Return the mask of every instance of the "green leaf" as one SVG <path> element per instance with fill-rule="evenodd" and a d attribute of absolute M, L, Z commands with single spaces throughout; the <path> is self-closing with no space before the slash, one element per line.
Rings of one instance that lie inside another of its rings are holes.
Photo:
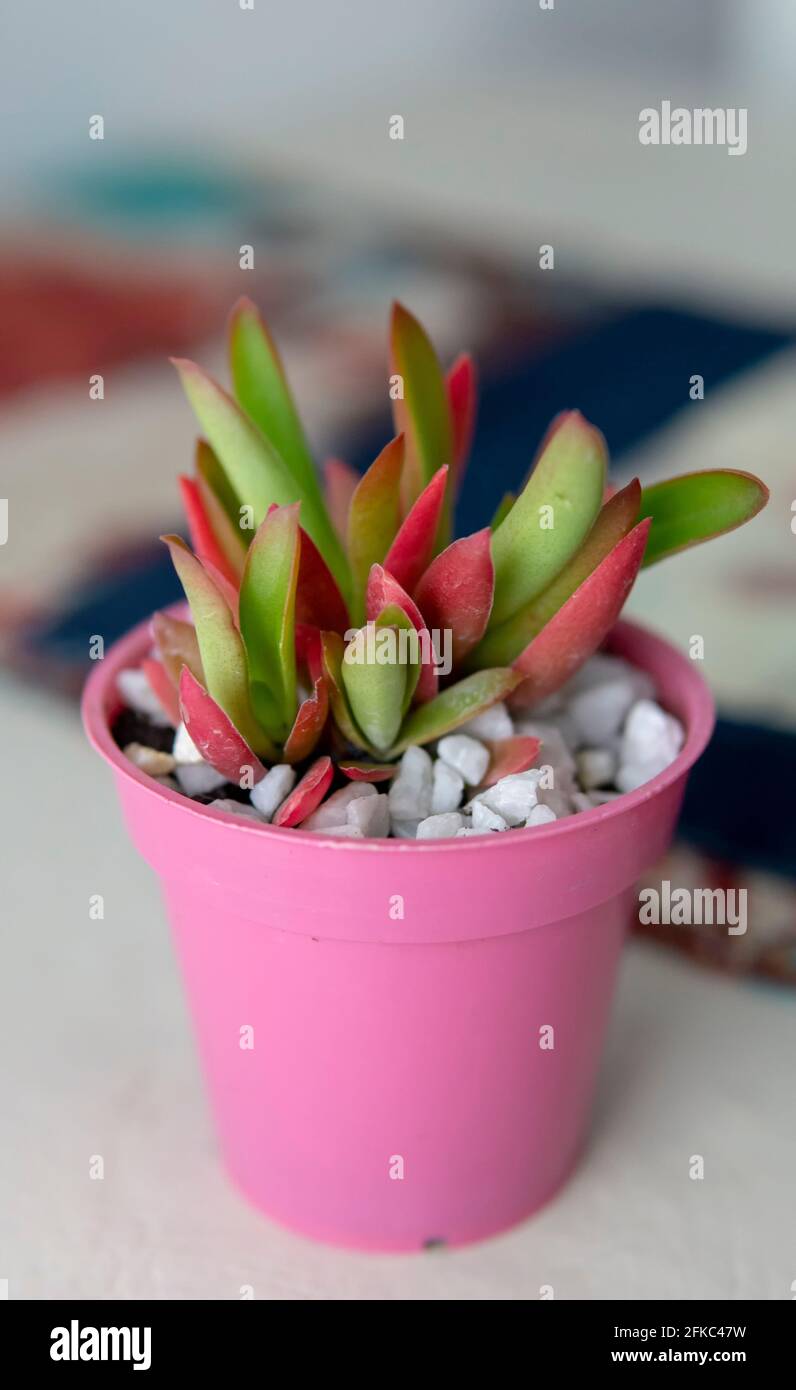
<path fill-rule="evenodd" d="M 227 392 L 196 364 L 183 359 L 172 359 L 178 371 L 187 397 L 208 440 L 242 505 L 251 507 L 256 528 L 261 524 L 272 504 L 287 506 L 298 500 L 303 501 L 302 524 L 325 558 L 344 594 L 349 592 L 350 578 L 346 558 L 322 503 L 313 496 L 305 497 L 287 466 L 271 444 Z"/>
<path fill-rule="evenodd" d="M 381 753 L 389 747 L 398 733 L 403 715 L 407 678 L 407 667 L 394 660 L 379 661 L 379 656 L 389 652 L 386 642 L 378 639 L 388 639 L 388 629 L 375 630 L 375 625 L 369 623 L 346 648 L 342 666 L 342 679 L 354 719 L 371 746 Z M 369 630 L 375 640 L 368 642 Z"/>
<path fill-rule="evenodd" d="M 409 614 L 394 601 L 384 606 L 375 619 L 376 628 L 390 627 L 398 631 L 402 630 L 408 633 L 416 633 L 417 629 Z M 419 636 L 411 639 L 417 654 L 416 659 L 405 662 L 406 674 L 405 689 L 402 708 L 402 715 L 406 713 L 413 699 L 421 673 Z"/>
<path fill-rule="evenodd" d="M 508 490 L 503 496 L 494 514 L 490 523 L 490 530 L 494 532 L 502 523 L 506 518 L 511 510 L 516 500 L 515 494 Z"/>
<path fill-rule="evenodd" d="M 240 533 L 242 543 L 247 547 L 253 532 L 240 528 L 240 501 L 217 457 L 205 439 L 197 440 L 195 459 L 197 473 L 216 497 L 232 524 Z"/>
<path fill-rule="evenodd" d="M 602 436 L 576 410 L 563 415 L 549 436 L 522 493 L 494 533 L 491 547 L 495 566 L 495 593 L 490 628 L 504 622 L 549 585 L 585 538 L 600 508 L 605 483 L 606 453 Z"/>
<path fill-rule="evenodd" d="M 386 756 L 390 758 L 395 757 L 411 745 L 421 745 L 441 737 L 511 693 L 521 682 L 522 676 L 510 668 L 497 668 L 490 670 L 482 670 L 450 686 L 433 700 L 415 709 L 404 722 L 399 738 Z"/>
<path fill-rule="evenodd" d="M 364 615 L 363 597 L 370 570 L 374 563 L 382 563 L 398 531 L 400 523 L 400 493 L 404 456 L 404 437 L 399 435 L 386 446 L 359 481 L 351 499 L 348 515 L 348 553 L 353 573 L 355 593 L 355 621 L 360 622 Z"/>
<path fill-rule="evenodd" d="M 323 669 L 327 677 L 329 685 L 329 697 L 334 723 L 342 735 L 352 746 L 361 748 L 371 753 L 375 751 L 357 727 L 350 707 L 343 680 L 342 671 L 344 644 L 342 637 L 335 632 L 323 632 L 321 636 Z"/>
<path fill-rule="evenodd" d="M 468 657 L 465 663 L 473 669 L 513 663 L 515 659 L 630 530 L 638 516 L 641 488 L 635 478 L 629 485 L 609 499 L 601 509 L 586 539 L 549 586 L 536 598 L 501 625 L 491 630 Z"/>
<path fill-rule="evenodd" d="M 229 354 L 234 393 L 240 405 L 274 447 L 298 483 L 304 498 L 314 497 L 320 504 L 321 498 L 320 486 L 308 444 L 278 351 L 259 312 L 251 300 L 242 297 L 233 308 L 229 328 Z"/>
<path fill-rule="evenodd" d="M 196 452 L 196 485 L 206 519 L 215 541 L 239 583 L 251 534 L 240 527 L 239 505 L 213 452 L 204 440 L 198 440 Z"/>
<path fill-rule="evenodd" d="M 249 692 L 249 675 L 244 647 L 228 604 L 200 563 L 178 536 L 163 536 L 184 590 L 193 616 L 207 691 L 225 712 L 253 751 L 272 760 L 276 754 L 273 745 L 255 718 Z"/>
<path fill-rule="evenodd" d="M 679 551 L 735 529 L 754 517 L 765 505 L 769 496 L 768 488 L 757 478 L 747 472 L 732 470 L 712 470 L 682 475 L 642 489 L 640 518 L 651 517 L 652 522 L 643 565 L 647 567 Z"/>
<path fill-rule="evenodd" d="M 288 736 L 296 715 L 295 602 L 300 550 L 299 503 L 273 509 L 259 527 L 248 553 L 240 590 L 240 627 L 247 654 L 251 682 L 252 702 L 260 720 L 281 743 Z"/>
<path fill-rule="evenodd" d="M 446 383 L 440 364 L 430 340 L 419 322 L 402 306 L 396 303 L 393 307 L 391 330 L 391 370 L 402 378 L 403 398 L 393 400 L 395 432 L 405 434 L 407 455 L 404 482 L 404 508 L 408 509 L 441 466 L 451 464 L 453 459 L 453 437 Z"/>

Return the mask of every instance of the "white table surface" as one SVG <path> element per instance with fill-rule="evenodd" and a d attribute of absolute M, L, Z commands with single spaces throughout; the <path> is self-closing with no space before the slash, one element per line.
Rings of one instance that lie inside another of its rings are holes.
<path fill-rule="evenodd" d="M 312 1244 L 277 1227 L 248 1207 L 227 1183 L 219 1167 L 156 880 L 125 839 L 109 773 L 86 745 L 72 708 L 9 684 L 0 684 L 0 727 L 3 731 L 2 865 L 3 935 L 0 1019 L 3 1065 L 0 1074 L 0 1280 L 7 1279 L 9 1298 L 237 1299 L 248 1284 L 258 1299 L 537 1299 L 541 1285 L 552 1285 L 557 1299 L 790 1299 L 796 1268 L 793 1174 L 796 1169 L 796 1120 L 793 1103 L 794 999 L 772 987 L 734 984 L 696 969 L 655 948 L 633 945 L 626 952 L 589 1148 L 574 1178 L 551 1205 L 515 1232 L 468 1249 L 398 1257 L 361 1256 Z M 97 892 L 105 897 L 105 920 L 89 920 L 88 899 Z M 704 1181 L 689 1178 L 689 1159 L 704 1155 Z M 104 1157 L 104 1179 L 89 1178 L 91 1155 Z"/>

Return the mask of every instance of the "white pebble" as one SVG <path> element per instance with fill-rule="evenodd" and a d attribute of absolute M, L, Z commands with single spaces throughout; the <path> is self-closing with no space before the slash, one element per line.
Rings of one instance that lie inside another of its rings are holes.
<path fill-rule="evenodd" d="M 350 801 L 347 807 L 347 825 L 359 829 L 364 837 L 386 838 L 389 834 L 390 827 L 389 806 L 387 794 L 377 794 L 371 797 L 361 797 Z"/>
<path fill-rule="evenodd" d="M 589 795 L 583 792 L 575 792 L 572 796 L 572 802 L 575 813 L 585 812 L 593 809 L 593 804 Z"/>
<path fill-rule="evenodd" d="M 594 684 L 574 696 L 569 703 L 569 710 L 575 722 L 581 745 L 600 746 L 607 744 L 618 734 L 624 719 L 637 697 L 637 688 L 631 677 L 621 676 L 615 679 Z"/>
<path fill-rule="evenodd" d="M 262 824 L 262 819 L 251 805 L 239 802 L 232 799 L 224 798 L 218 798 L 209 804 L 211 809 L 216 809 L 246 818 Z"/>
<path fill-rule="evenodd" d="M 350 823 L 348 812 L 352 802 L 377 797 L 376 787 L 369 783 L 352 781 L 329 796 L 302 824 L 302 829 L 319 830 Z"/>
<path fill-rule="evenodd" d="M 481 828 L 474 828 L 471 826 L 466 826 L 456 831 L 456 838 L 460 838 L 474 836 L 483 836 L 493 834 L 487 827 Z"/>
<path fill-rule="evenodd" d="M 225 785 L 228 780 L 226 776 L 220 773 L 208 763 L 204 762 L 198 764 L 193 763 L 176 766 L 176 776 L 182 790 L 189 796 L 208 794 Z"/>
<path fill-rule="evenodd" d="M 517 733 L 539 738 L 541 743 L 539 753 L 536 760 L 539 767 L 551 767 L 553 771 L 553 786 L 560 791 L 568 792 L 574 789 L 575 760 L 571 748 L 559 726 L 553 722 L 527 719 L 517 723 Z"/>
<path fill-rule="evenodd" d="M 391 833 L 394 838 L 414 840 L 417 836 L 417 829 L 420 822 L 418 819 L 395 819 L 391 818 L 390 825 Z"/>
<path fill-rule="evenodd" d="M 116 678 L 117 689 L 125 704 L 135 711 L 149 717 L 154 724 L 166 727 L 170 722 L 145 673 L 139 669 L 128 668 L 120 671 Z"/>
<path fill-rule="evenodd" d="M 514 724 L 505 703 L 498 702 L 475 716 L 459 728 L 458 733 L 469 735 L 477 739 L 498 740 L 510 737 L 514 734 Z"/>
<path fill-rule="evenodd" d="M 500 815 L 494 811 L 482 800 L 475 800 L 472 805 L 472 828 L 480 830 L 503 831 L 508 829 L 507 821 Z"/>
<path fill-rule="evenodd" d="M 391 820 L 421 820 L 427 817 L 431 810 L 432 784 L 432 759 L 424 748 L 412 746 L 406 750 L 401 760 L 399 771 L 391 783 L 388 795 Z"/>
<path fill-rule="evenodd" d="M 430 816 L 421 821 L 417 828 L 416 839 L 435 839 L 455 836 L 464 825 L 464 817 L 458 812 L 449 812 Z"/>
<path fill-rule="evenodd" d="M 266 821 L 270 821 L 275 812 L 291 791 L 296 781 L 296 771 L 288 764 L 277 764 L 269 769 L 250 791 L 250 801 L 255 809 Z"/>
<path fill-rule="evenodd" d="M 609 748 L 584 748 L 577 753 L 577 761 L 578 779 L 583 790 L 587 791 L 612 784 L 617 768 L 617 758 L 615 752 Z"/>
<path fill-rule="evenodd" d="M 457 810 L 460 806 L 464 790 L 464 780 L 458 772 L 441 759 L 437 759 L 434 764 L 433 771 L 433 781 L 431 803 L 431 814 L 437 814 Z"/>
<path fill-rule="evenodd" d="M 557 818 L 555 812 L 548 805 L 538 805 L 533 808 L 525 822 L 527 827 L 535 826 L 556 821 Z"/>
<path fill-rule="evenodd" d="M 553 811 L 557 819 L 564 818 L 572 814 L 573 808 L 571 798 L 572 793 L 564 793 L 554 789 L 547 790 L 540 787 L 538 791 L 538 804 L 546 806 Z"/>
<path fill-rule="evenodd" d="M 123 751 L 126 757 L 144 772 L 156 777 L 166 776 L 174 770 L 175 760 L 171 754 L 150 747 L 136 742 L 132 742 L 124 747 Z"/>
<path fill-rule="evenodd" d="M 650 676 L 623 658 L 606 652 L 598 652 L 589 659 L 574 675 L 559 692 L 563 698 L 564 704 L 575 694 L 583 690 L 620 679 L 630 681 L 637 692 L 637 699 L 651 697 L 654 693 L 654 684 Z"/>
<path fill-rule="evenodd" d="M 615 784 L 621 793 L 628 793 L 643 785 L 659 774 L 668 765 L 668 761 L 661 764 L 655 761 L 638 764 L 629 763 L 621 766 L 615 778 Z"/>
<path fill-rule="evenodd" d="M 466 734 L 453 734 L 440 739 L 437 748 L 438 754 L 441 759 L 460 774 L 468 786 L 477 786 L 485 776 L 490 762 L 490 752 L 484 744 Z"/>
<path fill-rule="evenodd" d="M 303 831 L 308 829 L 315 833 L 322 834 L 334 837 L 357 839 L 364 839 L 365 835 L 360 827 L 348 823 L 331 826 L 309 826 L 308 821 L 304 821 L 299 828 Z"/>
<path fill-rule="evenodd" d="M 684 740 L 684 732 L 680 722 L 667 713 L 653 700 L 643 699 L 635 703 L 627 716 L 622 735 L 620 761 L 622 765 L 660 764 L 658 771 L 663 769 L 678 755 Z"/>
<path fill-rule="evenodd" d="M 189 734 L 185 725 L 182 721 L 177 728 L 172 749 L 172 755 L 176 763 L 181 765 L 200 764 L 204 762 L 202 755 Z"/>
<path fill-rule="evenodd" d="M 537 787 L 539 769 L 526 773 L 512 774 L 499 780 L 495 785 L 479 795 L 478 800 L 485 802 L 488 807 L 504 819 L 509 826 L 517 826 L 524 823 L 538 800 Z"/>

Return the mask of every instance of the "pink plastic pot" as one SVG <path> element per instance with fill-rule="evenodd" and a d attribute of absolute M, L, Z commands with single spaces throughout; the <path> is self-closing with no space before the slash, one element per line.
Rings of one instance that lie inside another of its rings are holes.
<path fill-rule="evenodd" d="M 613 803 L 548 826 L 487 837 L 440 842 L 350 841 L 264 826 L 199 806 L 159 786 L 125 760 L 108 729 L 119 706 L 114 677 L 121 668 L 139 663 L 150 642 L 146 623 L 115 645 L 87 682 L 83 710 L 88 737 L 113 769 L 126 819 L 136 846 L 162 879 L 226 1166 L 239 1187 L 264 1212 L 307 1235 L 346 1246 L 395 1251 L 478 1240 L 519 1222 L 552 1196 L 573 1167 L 583 1142 L 621 946 L 637 878 L 669 846 L 689 770 L 708 742 L 714 720 L 711 696 L 693 664 L 665 642 L 632 625 L 620 623 L 611 645 L 653 676 L 662 699 L 688 729 L 684 749 L 674 764 L 650 783 Z"/>

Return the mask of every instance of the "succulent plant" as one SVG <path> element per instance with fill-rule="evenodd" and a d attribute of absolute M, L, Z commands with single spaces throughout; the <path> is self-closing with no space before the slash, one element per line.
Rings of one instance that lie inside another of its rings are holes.
<path fill-rule="evenodd" d="M 323 490 L 277 350 L 254 305 L 242 299 L 232 312 L 229 337 L 232 395 L 189 360 L 175 363 L 203 435 L 197 444 L 194 476 L 180 481 L 193 550 L 177 536 L 164 536 L 190 606 L 193 625 L 160 613 L 154 621 L 155 657 L 146 663 L 149 681 L 173 719 L 181 715 L 203 758 L 232 779 L 247 765 L 256 781 L 270 763 L 312 764 L 279 816 L 282 824 L 294 824 L 326 793 L 336 764 L 350 779 L 382 780 L 405 748 L 439 739 L 497 701 L 530 708 L 554 691 L 597 649 L 615 622 L 641 567 L 745 523 L 766 503 L 767 489 L 752 474 L 728 470 L 688 474 L 643 489 L 636 479 L 618 492 L 606 485 L 607 452 L 601 433 L 575 410 L 554 418 L 522 490 L 504 500 L 490 527 L 452 541 L 452 520 L 473 433 L 476 407 L 476 373 L 470 356 L 460 356 L 445 375 L 422 325 L 399 304 L 393 310 L 390 337 L 391 392 L 396 433 L 362 477 L 337 459 L 325 464 Z M 500 749 L 501 766 L 519 770 L 533 756 L 532 739 L 526 748 Z"/>

